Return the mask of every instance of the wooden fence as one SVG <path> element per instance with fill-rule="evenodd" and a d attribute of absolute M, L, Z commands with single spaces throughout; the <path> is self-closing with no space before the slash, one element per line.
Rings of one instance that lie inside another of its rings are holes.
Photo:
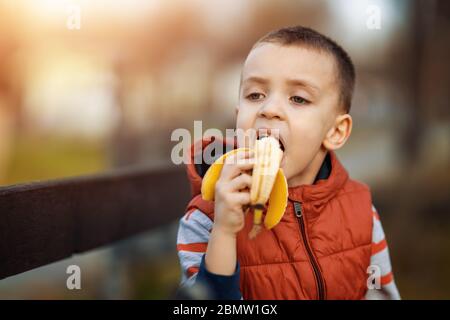
<path fill-rule="evenodd" d="M 0 188 L 0 279 L 14 275 L 102 246 L 108 245 L 116 241 L 171 222 L 181 217 L 189 198 L 189 185 L 184 171 L 181 167 L 155 171 L 143 168 L 125 169 L 103 174 L 14 185 Z"/>

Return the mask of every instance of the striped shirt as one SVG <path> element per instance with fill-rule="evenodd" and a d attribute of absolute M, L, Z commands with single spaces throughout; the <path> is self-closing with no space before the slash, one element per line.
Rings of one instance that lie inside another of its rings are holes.
<path fill-rule="evenodd" d="M 235 274 L 229 276 L 225 276 L 213 274 L 207 271 L 204 261 L 204 257 L 213 223 L 207 215 L 197 209 L 193 209 L 188 212 L 180 219 L 179 224 L 177 240 L 177 250 L 182 272 L 180 284 L 180 289 L 186 289 L 194 287 L 197 283 L 208 284 L 206 291 L 209 296 L 218 299 L 242 299 L 242 295 L 239 291 L 239 263 L 237 263 Z M 373 281 L 368 281 L 368 289 L 364 299 L 373 300 L 399 300 L 400 296 L 394 280 L 388 247 L 380 219 L 376 209 L 372 205 L 373 217 L 372 246 L 372 252 L 370 266 L 374 273 L 368 274 L 368 279 L 372 275 Z"/>

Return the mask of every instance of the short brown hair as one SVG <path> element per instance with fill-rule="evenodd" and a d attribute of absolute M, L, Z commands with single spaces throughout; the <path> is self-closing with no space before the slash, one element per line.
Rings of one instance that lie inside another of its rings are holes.
<path fill-rule="evenodd" d="M 338 80 L 340 87 L 340 103 L 344 108 L 345 112 L 350 112 L 351 104 L 355 82 L 355 69 L 352 60 L 345 50 L 334 41 L 333 40 L 310 28 L 299 26 L 294 26 L 292 27 L 286 27 L 270 32 L 258 40 L 253 47 L 253 48 L 262 43 L 276 43 L 282 45 L 298 45 L 322 51 L 327 53 L 334 57 L 338 71 Z"/>

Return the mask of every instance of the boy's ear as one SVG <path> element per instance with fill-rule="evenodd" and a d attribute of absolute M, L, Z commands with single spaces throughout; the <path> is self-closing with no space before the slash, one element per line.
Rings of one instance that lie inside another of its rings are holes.
<path fill-rule="evenodd" d="M 327 133 L 325 138 L 323 142 L 323 146 L 328 150 L 336 150 L 342 147 L 350 136 L 352 129 L 352 117 L 348 114 L 342 114 L 337 116 L 334 123 Z"/>

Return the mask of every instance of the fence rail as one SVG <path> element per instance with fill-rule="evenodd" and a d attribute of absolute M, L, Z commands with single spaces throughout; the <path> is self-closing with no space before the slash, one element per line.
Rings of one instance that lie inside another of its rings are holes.
<path fill-rule="evenodd" d="M 189 198 L 189 186 L 183 168 L 173 168 L 157 171 L 141 168 L 134 169 L 124 169 L 104 174 L 21 184 L 0 188 L 0 279 L 24 272 L 98 247 L 110 244 L 116 241 L 171 222 L 180 217 Z"/>

